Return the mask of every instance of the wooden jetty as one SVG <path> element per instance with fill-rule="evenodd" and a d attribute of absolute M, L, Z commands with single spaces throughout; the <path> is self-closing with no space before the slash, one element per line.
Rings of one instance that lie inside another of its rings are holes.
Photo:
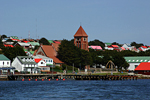
<path fill-rule="evenodd" d="M 43 74 L 37 74 L 39 75 L 35 74 L 21 74 L 19 75 L 10 75 L 8 76 L 8 80 L 19 80 L 23 79 L 28 80 L 28 79 L 32 79 L 36 80 L 34 79 L 43 80 L 41 79 L 47 80 L 49 79 L 54 80 L 58 79 L 73 80 L 137 80 L 138 78 L 137 76 L 133 75 L 59 75 Z"/>

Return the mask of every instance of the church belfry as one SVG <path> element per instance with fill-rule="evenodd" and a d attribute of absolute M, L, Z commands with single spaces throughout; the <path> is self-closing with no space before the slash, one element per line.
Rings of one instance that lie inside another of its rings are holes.
<path fill-rule="evenodd" d="M 81 25 L 75 34 L 74 37 L 74 42 L 75 46 L 76 46 L 82 49 L 87 50 L 88 50 L 88 36 L 82 27 Z"/>

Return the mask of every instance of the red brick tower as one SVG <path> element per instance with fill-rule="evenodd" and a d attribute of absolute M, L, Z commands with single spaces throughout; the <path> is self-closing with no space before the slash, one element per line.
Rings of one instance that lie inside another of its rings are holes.
<path fill-rule="evenodd" d="M 76 46 L 82 49 L 87 50 L 88 50 L 88 36 L 82 27 L 81 25 L 75 34 L 74 37 L 74 42 L 75 46 Z"/>

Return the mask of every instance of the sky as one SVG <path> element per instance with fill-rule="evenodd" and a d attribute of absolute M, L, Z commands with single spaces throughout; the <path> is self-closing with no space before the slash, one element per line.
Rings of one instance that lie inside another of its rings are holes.
<path fill-rule="evenodd" d="M 150 45 L 150 0 L 0 0 L 0 35 L 4 34 L 8 36 L 18 36 L 18 38 L 31 38 L 35 39 L 39 38 L 45 38 L 49 40 L 61 40 L 65 39 L 70 40 L 74 38 L 74 35 L 80 26 L 80 24 L 88 35 L 88 41 L 92 41 L 97 39 L 103 42 L 107 42 L 109 43 L 116 42 L 121 44 L 134 42 L 138 43 L 142 43 L 146 45 Z"/>

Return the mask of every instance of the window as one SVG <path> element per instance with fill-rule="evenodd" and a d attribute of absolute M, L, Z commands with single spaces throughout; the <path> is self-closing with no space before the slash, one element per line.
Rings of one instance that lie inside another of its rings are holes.
<path fill-rule="evenodd" d="M 40 63 L 43 64 L 43 62 Z"/>
<path fill-rule="evenodd" d="M 84 41 L 86 41 L 86 38 L 84 38 Z"/>
<path fill-rule="evenodd" d="M 7 62 L 7 65 L 9 65 L 9 62 Z"/>
<path fill-rule="evenodd" d="M 4 66 L 4 61 L 3 64 Z"/>

